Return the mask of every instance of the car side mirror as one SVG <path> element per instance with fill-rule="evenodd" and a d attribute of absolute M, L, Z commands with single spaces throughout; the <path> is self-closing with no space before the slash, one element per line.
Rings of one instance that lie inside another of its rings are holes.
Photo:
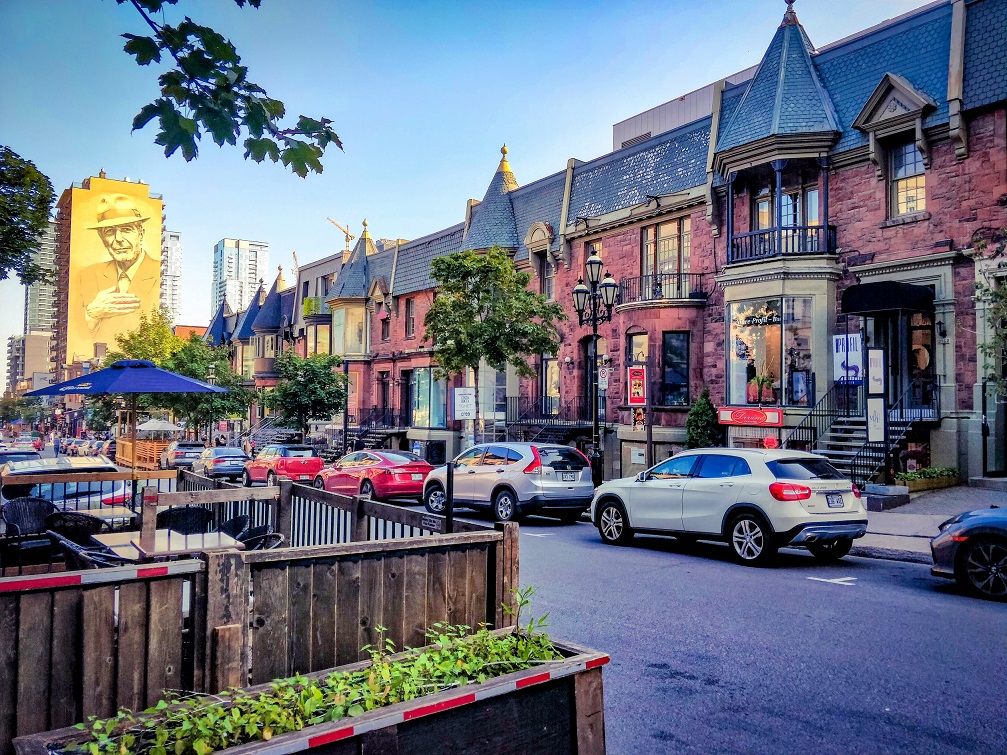
<path fill-rule="evenodd" d="M 635 481 L 640 482 L 644 482 L 648 479 L 647 472 L 643 471 L 636 475 Z"/>

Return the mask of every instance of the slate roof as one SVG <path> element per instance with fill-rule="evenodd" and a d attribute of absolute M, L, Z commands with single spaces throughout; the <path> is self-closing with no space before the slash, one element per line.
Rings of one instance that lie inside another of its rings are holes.
<path fill-rule="evenodd" d="M 964 109 L 980 108 L 1007 99 L 1007 0 L 981 0 L 967 5 L 964 82 Z"/>
<path fill-rule="evenodd" d="M 553 228 L 553 240 L 549 247 L 550 251 L 558 249 L 561 230 L 559 226 L 566 175 L 564 171 L 544 178 L 515 190 L 510 195 L 515 221 L 515 229 L 518 239 L 518 243 L 514 257 L 515 261 L 528 260 L 528 250 L 523 241 L 531 225 L 536 222 L 546 222 Z"/>
<path fill-rule="evenodd" d="M 280 303 L 281 325 L 285 324 L 288 326 L 292 324 L 294 319 L 294 304 L 296 297 L 296 287 L 290 287 L 280 293 Z"/>
<path fill-rule="evenodd" d="M 227 342 L 231 336 L 231 329 L 227 320 L 231 319 L 233 325 L 233 314 L 228 305 L 225 297 L 222 301 L 203 336 L 204 341 L 213 346 L 218 346 Z"/>
<path fill-rule="evenodd" d="M 836 132 L 840 130 L 834 107 L 812 60 L 813 46 L 792 9 L 788 9 L 783 23 L 777 31 L 742 99 L 735 109 L 726 127 L 720 132 L 717 147 L 719 152 L 774 135 L 802 134 Z"/>
<path fill-rule="evenodd" d="M 376 247 L 367 230 L 365 221 L 364 229 L 345 265 L 341 268 L 326 298 L 363 297 L 367 295 L 370 279 L 368 270 L 369 258 L 377 252 Z"/>
<path fill-rule="evenodd" d="M 281 327 L 283 311 L 281 304 L 281 292 L 277 290 L 277 284 L 281 279 L 279 275 L 274 281 L 251 325 L 253 331 L 277 331 Z"/>
<path fill-rule="evenodd" d="M 393 296 L 405 295 L 433 288 L 435 284 L 430 274 L 430 264 L 435 257 L 444 256 L 459 250 L 464 230 L 464 222 L 415 240 L 400 247 L 399 256 L 393 288 Z"/>
<path fill-rule="evenodd" d="M 705 184 L 711 117 L 707 117 L 581 165 L 574 170 L 568 224 L 573 225 L 577 217 L 594 217 L 647 201 L 647 195 L 653 196 L 677 192 Z"/>
<path fill-rule="evenodd" d="M 924 9 L 916 14 L 873 32 L 829 46 L 815 56 L 814 61 L 821 78 L 832 97 L 843 133 L 831 151 L 838 153 L 867 144 L 868 135 L 853 128 L 852 124 L 886 73 L 890 72 L 902 76 L 918 90 L 927 94 L 939 105 L 924 118 L 924 128 L 948 122 L 947 88 L 950 47 L 951 4 L 944 4 Z M 967 28 L 973 25 L 970 6 Z"/>
<path fill-rule="evenodd" d="M 516 228 L 514 210 L 509 194 L 519 187 L 507 160 L 507 148 L 505 144 L 501 149 L 502 158 L 481 203 L 472 208 L 469 226 L 462 243 L 462 250 L 479 250 L 497 246 L 516 250 L 520 242 Z"/>
<path fill-rule="evenodd" d="M 253 296 L 249 305 L 239 316 L 234 328 L 231 340 L 247 340 L 254 336 L 253 325 L 256 318 L 260 310 L 260 297 L 263 289 L 261 284 Z"/>

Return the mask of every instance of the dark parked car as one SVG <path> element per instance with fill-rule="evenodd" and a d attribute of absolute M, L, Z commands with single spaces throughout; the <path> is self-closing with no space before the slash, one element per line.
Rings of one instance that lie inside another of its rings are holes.
<path fill-rule="evenodd" d="M 161 454 L 158 468 L 163 469 L 191 468 L 192 464 L 207 448 L 202 441 L 173 441 Z"/>
<path fill-rule="evenodd" d="M 237 480 L 242 476 L 245 463 L 250 458 L 241 449 L 232 447 L 212 447 L 204 451 L 191 465 L 192 472 L 211 478 L 226 478 L 232 480 Z"/>
<path fill-rule="evenodd" d="M 39 452 L 32 450 L 4 447 L 0 449 L 0 466 L 10 461 L 17 461 L 36 460 L 41 459 Z"/>
<path fill-rule="evenodd" d="M 102 457 L 78 458 L 54 458 L 9 462 L 0 467 L 0 471 L 5 483 L 0 491 L 0 500 L 6 501 L 25 496 L 41 497 L 54 503 L 57 508 L 68 510 L 99 508 L 104 504 L 122 502 L 114 499 L 122 498 L 125 485 L 124 481 L 68 482 L 49 482 L 38 484 L 19 484 L 13 480 L 22 475 L 39 474 L 55 475 L 94 472 L 118 472 L 117 466 Z"/>
<path fill-rule="evenodd" d="M 1003 601 L 1007 600 L 1007 508 L 993 507 L 959 514 L 940 525 L 940 534 L 931 541 L 933 564 L 931 572 L 934 576 L 955 579 L 962 588 L 973 594 L 990 599 Z"/>

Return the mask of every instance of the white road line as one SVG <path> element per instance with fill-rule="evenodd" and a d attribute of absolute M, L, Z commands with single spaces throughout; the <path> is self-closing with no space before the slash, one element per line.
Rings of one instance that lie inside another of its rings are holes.
<path fill-rule="evenodd" d="M 525 532 L 524 535 L 532 537 L 551 537 L 555 535 L 551 533 L 544 533 L 538 534 Z"/>
<path fill-rule="evenodd" d="M 831 579 L 814 577 L 807 577 L 808 580 L 816 581 L 847 586 L 856 586 L 852 583 L 856 582 L 857 578 L 855 577 L 844 577 Z"/>

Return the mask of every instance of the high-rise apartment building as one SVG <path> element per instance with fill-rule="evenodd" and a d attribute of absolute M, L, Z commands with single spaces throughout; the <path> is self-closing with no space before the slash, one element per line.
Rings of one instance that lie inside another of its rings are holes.
<path fill-rule="evenodd" d="M 260 281 L 267 273 L 269 261 L 268 243 L 238 239 L 225 238 L 220 240 L 214 247 L 211 296 L 211 318 L 225 297 L 233 311 L 241 311 L 247 307 L 258 288 Z"/>
<path fill-rule="evenodd" d="M 23 373 L 24 343 L 24 335 L 10 335 L 7 341 L 7 377 L 6 390 L 7 394 L 13 394 Z"/>
<path fill-rule="evenodd" d="M 48 281 L 39 281 L 30 285 L 25 288 L 24 332 L 39 331 L 51 332 L 55 329 L 56 309 L 56 288 L 53 277 Z M 32 261 L 50 275 L 54 277 L 56 265 L 56 223 L 51 220 L 39 241 L 39 245 L 32 255 Z"/>
<path fill-rule="evenodd" d="M 34 373 L 48 373 L 52 371 L 50 344 L 53 333 L 46 331 L 34 331 L 21 335 L 13 335 L 8 338 L 7 353 L 7 391 L 12 394 L 20 388 L 25 391 L 33 386 L 21 385 L 27 380 L 31 380 Z"/>
<path fill-rule="evenodd" d="M 162 308 L 170 310 L 172 323 L 176 322 L 180 312 L 180 295 L 182 268 L 182 245 L 179 231 L 164 231 L 162 235 L 161 254 L 161 295 L 160 300 Z"/>

